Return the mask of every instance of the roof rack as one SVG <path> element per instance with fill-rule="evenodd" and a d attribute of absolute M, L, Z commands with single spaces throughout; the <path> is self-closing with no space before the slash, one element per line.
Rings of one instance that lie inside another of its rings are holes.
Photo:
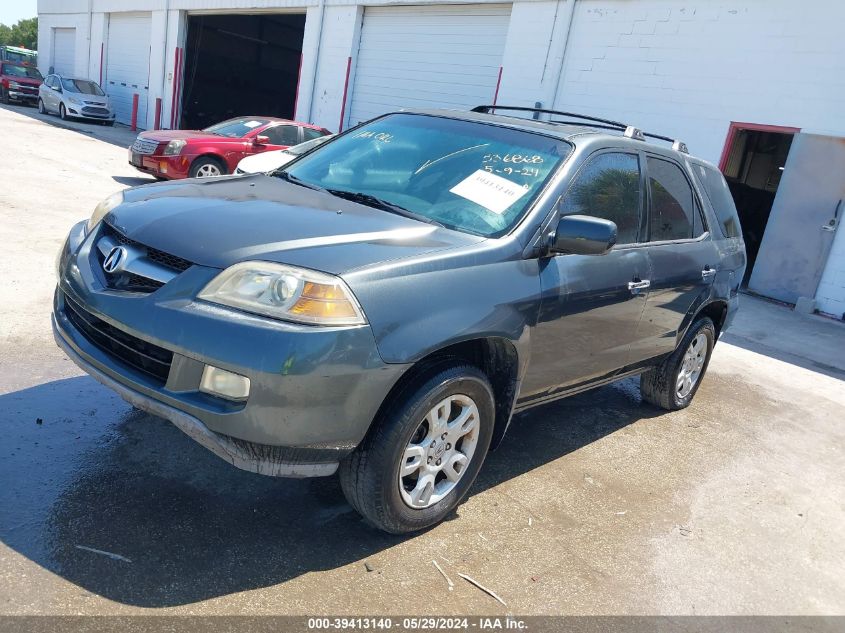
<path fill-rule="evenodd" d="M 685 143 L 679 140 L 664 136 L 643 131 L 633 126 L 617 121 L 569 112 L 532 107 L 489 105 L 480 105 L 472 108 L 471 112 L 490 114 L 497 110 L 538 113 L 570 117 L 580 121 L 571 121 L 549 120 L 550 123 L 577 125 L 602 129 L 622 131 L 625 137 L 645 141 L 647 137 L 672 143 L 672 149 L 676 151 L 689 154 L 688 148 Z"/>

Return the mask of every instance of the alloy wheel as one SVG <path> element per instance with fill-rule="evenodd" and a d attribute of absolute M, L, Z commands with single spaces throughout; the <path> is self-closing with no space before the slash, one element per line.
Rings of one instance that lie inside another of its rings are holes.
<path fill-rule="evenodd" d="M 212 163 L 209 163 L 202 165 L 197 169 L 196 176 L 201 178 L 206 177 L 213 177 L 220 176 L 221 172 L 220 168 L 216 165 Z"/>
<path fill-rule="evenodd" d="M 686 351 L 678 373 L 676 384 L 676 390 L 678 398 L 682 399 L 687 397 L 693 390 L 701 377 L 703 368 L 707 358 L 708 344 L 707 337 L 703 332 L 699 332 L 692 340 Z"/>
<path fill-rule="evenodd" d="M 480 415 L 476 404 L 468 395 L 456 394 L 447 397 L 434 406 L 420 423 L 402 455 L 398 476 L 398 485 L 403 500 L 410 508 L 423 509 L 432 506 L 448 495 L 462 478 L 475 453 L 479 437 Z"/>

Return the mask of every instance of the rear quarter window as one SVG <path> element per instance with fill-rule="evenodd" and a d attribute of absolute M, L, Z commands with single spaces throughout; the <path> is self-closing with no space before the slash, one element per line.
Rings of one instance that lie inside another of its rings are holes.
<path fill-rule="evenodd" d="M 718 219 L 722 234 L 727 238 L 732 238 L 740 236 L 740 228 L 735 204 L 723 175 L 718 170 L 700 165 L 693 165 L 693 171 L 695 176 L 710 202 Z"/>

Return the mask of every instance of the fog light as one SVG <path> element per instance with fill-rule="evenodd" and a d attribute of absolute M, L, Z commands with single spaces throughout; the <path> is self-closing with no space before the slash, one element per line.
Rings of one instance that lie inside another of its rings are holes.
<path fill-rule="evenodd" d="M 168 169 L 167 168 L 167 164 L 165 161 L 161 161 L 160 160 L 159 165 L 160 172 L 165 173 L 167 173 Z"/>
<path fill-rule="evenodd" d="M 249 378 L 210 365 L 206 365 L 203 372 L 200 387 L 200 391 L 233 400 L 243 400 L 248 397 L 250 388 L 250 382 Z"/>

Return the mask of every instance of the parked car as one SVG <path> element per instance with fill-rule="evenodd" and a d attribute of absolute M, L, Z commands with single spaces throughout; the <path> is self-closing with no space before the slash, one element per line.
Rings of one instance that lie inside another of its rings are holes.
<path fill-rule="evenodd" d="M 20 62 L 35 66 L 37 65 L 37 51 L 21 47 L 9 45 L 0 46 L 0 61 Z"/>
<path fill-rule="evenodd" d="M 745 256 L 737 215 L 724 179 L 716 167 L 689 155 L 679 141 L 670 149 L 646 142 L 640 129 L 581 116 L 584 125 L 560 124 L 493 114 L 485 107 L 469 113 L 440 110 L 391 113 L 352 129 L 273 174 L 132 187 L 99 203 L 90 219 L 73 226 L 59 254 L 53 321 L 56 343 L 80 367 L 139 408 L 168 419 L 201 444 L 238 467 L 266 475 L 302 477 L 339 474 L 346 499 L 372 524 L 394 534 L 420 530 L 441 521 L 465 498 L 489 450 L 500 443 L 514 412 L 638 374 L 643 400 L 671 411 L 688 406 L 699 388 L 716 341 L 735 315 Z"/>
<path fill-rule="evenodd" d="M 49 74 L 39 88 L 38 103 L 38 111 L 43 114 L 58 114 L 63 121 L 71 118 L 95 121 L 99 121 L 109 126 L 114 126 L 115 113 L 111 105 L 109 98 L 97 83 L 89 79 L 67 77 L 57 74 Z"/>
<path fill-rule="evenodd" d="M 308 152 L 335 136 L 334 134 L 327 134 L 282 150 L 269 151 L 259 154 L 248 156 L 240 161 L 236 167 L 235 174 L 268 173 L 280 168 L 295 158 Z"/>
<path fill-rule="evenodd" d="M 9 104 L 12 100 L 34 105 L 38 98 L 39 87 L 44 78 L 36 67 L 20 62 L 2 61 L 0 65 L 0 101 L 5 104 Z"/>
<path fill-rule="evenodd" d="M 270 117 L 248 116 L 227 120 L 200 131 L 188 130 L 164 130 L 141 132 L 129 150 L 129 162 L 137 169 L 161 179 L 179 179 L 189 177 L 211 177 L 233 173 L 240 160 L 247 156 L 274 150 L 281 150 L 308 140 L 329 134 L 328 130 L 308 124 Z"/>

